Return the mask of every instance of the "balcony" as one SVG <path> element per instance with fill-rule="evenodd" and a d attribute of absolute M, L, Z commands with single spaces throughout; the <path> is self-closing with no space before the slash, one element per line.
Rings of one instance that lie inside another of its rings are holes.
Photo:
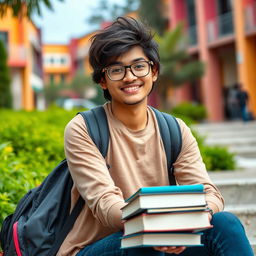
<path fill-rule="evenodd" d="M 232 12 L 229 12 L 222 15 L 217 16 L 216 18 L 212 20 L 207 23 L 207 31 L 208 41 L 209 43 L 213 43 L 217 41 L 226 37 L 229 37 L 234 35 L 233 17 Z"/>
<path fill-rule="evenodd" d="M 27 63 L 27 51 L 25 47 L 20 45 L 9 45 L 8 48 L 8 65 L 12 67 L 24 67 Z"/>
<path fill-rule="evenodd" d="M 256 4 L 255 2 L 247 5 L 246 6 L 244 10 L 244 18 L 245 30 L 247 34 L 252 34 L 256 33 Z"/>

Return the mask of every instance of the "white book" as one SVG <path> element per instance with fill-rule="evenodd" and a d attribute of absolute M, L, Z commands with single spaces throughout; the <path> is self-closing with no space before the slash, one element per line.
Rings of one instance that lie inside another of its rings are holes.
<path fill-rule="evenodd" d="M 201 237 L 202 233 L 138 233 L 136 234 L 131 235 L 127 236 L 124 236 L 121 241 L 121 248 L 140 247 L 166 246 L 187 246 L 185 247 L 194 246 L 204 246 L 201 242 Z"/>
<path fill-rule="evenodd" d="M 139 215 L 124 221 L 124 235 L 127 235 L 135 233 L 144 232 L 151 232 L 184 231 L 188 231 L 197 232 L 212 227 L 210 223 L 208 211 L 187 211 L 183 212 L 174 212 L 151 214 L 147 214 L 143 213 Z"/>

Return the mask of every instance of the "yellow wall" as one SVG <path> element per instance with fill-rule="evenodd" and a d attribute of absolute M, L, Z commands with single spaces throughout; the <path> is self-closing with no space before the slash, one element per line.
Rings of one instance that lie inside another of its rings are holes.
<path fill-rule="evenodd" d="M 58 83 L 61 81 L 60 77 L 61 75 L 65 75 L 66 79 L 66 81 L 70 81 L 71 66 L 71 62 L 70 55 L 69 46 L 64 44 L 47 44 L 43 46 L 43 52 L 44 58 L 51 56 L 56 59 L 56 57 L 64 56 L 68 58 L 66 63 L 63 64 L 59 63 L 60 64 L 46 63 L 44 62 L 43 66 L 45 77 L 45 83 L 49 83 L 50 82 L 49 77 L 50 75 L 54 75 L 54 83 Z"/>
<path fill-rule="evenodd" d="M 25 16 L 13 17 L 10 8 L 5 15 L 0 19 L 0 30 L 8 33 L 9 62 L 10 68 L 20 69 L 19 70 L 21 76 L 22 100 L 22 108 L 28 110 L 32 110 L 35 104 L 34 99 L 34 93 L 31 86 L 30 81 L 32 60 L 29 54 L 29 50 L 31 46 L 29 39 L 30 33 L 34 33 L 38 39 L 38 35 L 37 30 L 34 24 Z M 25 59 L 19 55 L 20 49 L 25 53 Z"/>
<path fill-rule="evenodd" d="M 245 16 L 244 18 L 245 13 L 243 8 L 243 4 L 242 0 L 234 1 L 234 21 L 236 33 L 237 63 L 238 67 L 239 81 L 244 89 L 249 93 L 250 97 L 249 107 L 252 112 L 256 115 L 256 76 L 255 67 L 256 55 L 255 36 L 253 39 L 246 36 L 245 27 Z"/>

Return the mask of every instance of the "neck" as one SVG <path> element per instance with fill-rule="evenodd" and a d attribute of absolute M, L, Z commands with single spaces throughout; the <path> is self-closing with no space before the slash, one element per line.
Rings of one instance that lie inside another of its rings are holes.
<path fill-rule="evenodd" d="M 147 112 L 147 104 L 143 104 L 126 106 L 122 107 L 123 106 L 117 106 L 111 102 L 111 109 L 114 116 L 120 121 L 128 128 L 134 130 L 141 130 L 145 128 L 147 124 L 148 119 Z"/>

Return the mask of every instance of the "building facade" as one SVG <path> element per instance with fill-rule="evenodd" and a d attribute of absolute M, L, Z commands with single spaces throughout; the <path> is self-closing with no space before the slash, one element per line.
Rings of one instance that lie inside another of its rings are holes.
<path fill-rule="evenodd" d="M 24 15 L 19 17 L 13 17 L 10 9 L 8 10 L 5 16 L 0 19 L 0 38 L 3 42 L 7 51 L 8 63 L 11 75 L 11 90 L 13 98 L 13 109 L 20 109 L 31 110 L 35 108 L 40 109 L 44 109 L 43 84 L 42 52 L 41 33 L 40 29 L 35 26 L 35 24 Z"/>
<path fill-rule="evenodd" d="M 44 80 L 45 84 L 51 84 L 66 83 L 70 81 L 72 72 L 71 69 L 72 68 L 71 55 L 69 45 L 61 44 L 47 44 L 43 45 L 43 60 Z"/>
<path fill-rule="evenodd" d="M 256 74 L 255 70 L 256 54 L 256 0 L 169 0 L 169 11 L 170 29 L 174 28 L 178 23 L 182 22 L 188 39 L 188 50 L 193 57 L 202 61 L 206 64 L 206 73 L 198 84 L 187 84 L 176 91 L 176 98 L 179 102 L 186 101 L 196 101 L 204 104 L 207 108 L 209 121 L 217 122 L 229 118 L 227 110 L 227 93 L 234 84 L 240 84 L 244 90 L 246 90 L 249 96 L 249 109 L 256 117 Z"/>

